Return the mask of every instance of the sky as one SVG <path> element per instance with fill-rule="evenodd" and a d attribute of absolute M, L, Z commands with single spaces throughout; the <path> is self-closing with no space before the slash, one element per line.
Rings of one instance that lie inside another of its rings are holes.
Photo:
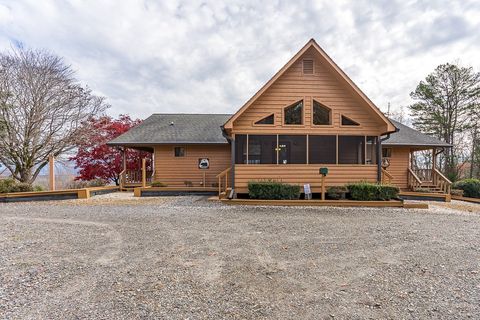
<path fill-rule="evenodd" d="M 269 1 L 247 0 L 243 1 L 121 0 L 64 0 L 0 0 L 0 50 L 7 51 L 16 46 L 47 50 L 62 57 L 75 70 L 78 80 L 92 89 L 95 94 L 105 96 L 111 107 L 108 111 L 109 115 L 129 114 L 134 117 L 145 118 L 154 113 L 234 113 L 312 37 L 382 111 L 386 111 L 389 102 L 393 111 L 409 105 L 412 101 L 409 96 L 419 82 L 439 64 L 453 61 L 480 70 L 480 1 L 435 0 L 425 1 L 394 0 L 320 1 Z"/>

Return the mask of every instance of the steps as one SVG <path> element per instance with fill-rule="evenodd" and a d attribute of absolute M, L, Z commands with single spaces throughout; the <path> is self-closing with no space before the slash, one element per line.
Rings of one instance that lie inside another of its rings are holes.
<path fill-rule="evenodd" d="M 219 194 L 219 199 L 226 199 L 230 193 L 232 189 L 231 188 L 227 188 L 227 189 Z"/>
<path fill-rule="evenodd" d="M 418 188 L 414 188 L 412 191 L 416 192 L 420 192 L 437 193 L 441 194 L 445 193 L 436 185 L 432 184 L 422 184 L 422 186 Z"/>

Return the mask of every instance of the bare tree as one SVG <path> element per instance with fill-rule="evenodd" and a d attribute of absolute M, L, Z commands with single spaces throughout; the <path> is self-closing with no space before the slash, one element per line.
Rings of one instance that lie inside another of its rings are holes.
<path fill-rule="evenodd" d="M 63 62 L 62 58 L 48 52 L 24 49 L 14 49 L 9 52 L 0 53 L 0 111 L 0 121 L 3 125 L 4 129 L 0 137 L 0 162 L 6 166 L 16 180 L 23 182 L 32 183 L 43 168 L 48 162 L 49 155 L 57 156 L 73 148 L 80 141 L 88 138 L 89 131 L 86 126 L 87 120 L 102 113 L 108 108 L 103 98 L 93 95 L 89 87 L 82 87 L 74 77 L 74 71 Z"/>

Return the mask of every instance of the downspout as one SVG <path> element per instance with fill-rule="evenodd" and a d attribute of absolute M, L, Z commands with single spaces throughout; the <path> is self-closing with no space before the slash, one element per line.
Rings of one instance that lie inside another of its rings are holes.
<path fill-rule="evenodd" d="M 388 133 L 384 138 L 379 137 L 377 141 L 377 182 L 380 183 L 381 183 L 382 177 L 382 142 L 390 138 L 391 134 L 392 133 Z M 400 129 L 396 128 L 395 132 L 398 132 L 399 130 Z"/>
<path fill-rule="evenodd" d="M 228 140 L 231 146 L 231 168 L 230 172 L 231 178 L 230 176 L 231 186 L 232 184 L 231 192 L 226 196 L 230 199 L 231 199 L 235 197 L 235 145 L 235 139 L 232 137 L 227 135 L 224 126 L 221 126 L 222 131 L 222 135 Z"/>

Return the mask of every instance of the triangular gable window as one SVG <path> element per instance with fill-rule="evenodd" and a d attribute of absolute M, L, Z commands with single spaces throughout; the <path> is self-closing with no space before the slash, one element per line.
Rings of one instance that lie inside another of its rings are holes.
<path fill-rule="evenodd" d="M 344 126 L 359 126 L 359 123 L 343 115 L 341 117 L 341 124 Z"/>
<path fill-rule="evenodd" d="M 255 125 L 273 125 L 274 123 L 274 114 L 272 114 L 256 122 L 255 121 Z"/>
<path fill-rule="evenodd" d="M 313 100 L 313 124 L 316 125 L 330 125 L 331 123 L 331 109 L 318 102 L 315 100 Z"/>
<path fill-rule="evenodd" d="M 289 125 L 302 125 L 303 123 L 303 100 L 301 100 L 291 105 L 284 108 L 284 124 Z"/>

